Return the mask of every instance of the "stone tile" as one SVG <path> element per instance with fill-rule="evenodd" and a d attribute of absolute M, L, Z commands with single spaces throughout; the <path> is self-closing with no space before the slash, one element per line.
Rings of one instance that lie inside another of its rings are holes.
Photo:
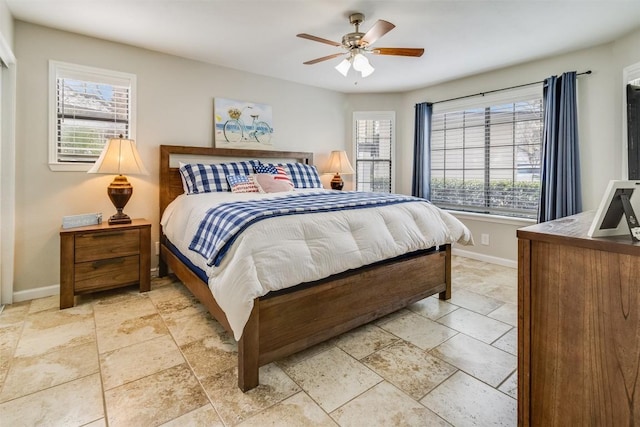
<path fill-rule="evenodd" d="M 518 378 L 517 371 L 516 371 L 511 375 L 497 388 L 501 391 L 505 393 L 514 399 L 517 399 L 517 382 Z"/>
<path fill-rule="evenodd" d="M 510 427 L 517 425 L 517 405 L 515 400 L 478 380 L 462 372 L 457 372 L 424 398 L 420 402 L 454 426 L 501 426 Z"/>
<path fill-rule="evenodd" d="M 298 426 L 302 427 L 311 426 L 338 426 L 308 395 L 303 392 L 299 392 L 285 400 L 250 418 L 238 425 L 242 427 L 287 426 Z"/>
<path fill-rule="evenodd" d="M 196 426 L 219 427 L 225 427 L 211 403 L 204 406 L 176 418 L 162 425 L 162 427 L 175 427 Z"/>
<path fill-rule="evenodd" d="M 96 332 L 99 352 L 104 353 L 125 347 L 168 334 L 169 332 L 162 319 L 157 313 L 153 313 L 143 316 L 124 319 L 120 322 L 110 322 L 96 328 Z"/>
<path fill-rule="evenodd" d="M 9 323 L 6 326 L 0 327 L 0 390 L 1 390 L 7 374 L 9 370 L 10 363 L 22 332 L 24 322 Z"/>
<path fill-rule="evenodd" d="M 409 310 L 405 308 L 405 309 L 398 310 L 389 314 L 378 319 L 373 322 L 375 325 L 379 326 L 390 321 L 399 317 L 401 317 L 409 313 L 410 312 Z"/>
<path fill-rule="evenodd" d="M 28 312 L 30 314 L 42 311 L 53 309 L 59 309 L 60 307 L 59 302 L 60 304 L 60 299 L 59 295 L 55 295 L 47 297 L 32 300 Z"/>
<path fill-rule="evenodd" d="M 15 427 L 40 425 L 79 426 L 92 422 L 104 417 L 101 383 L 99 373 L 91 375 L 0 404 L 0 414 L 2 414 L 2 425 Z"/>
<path fill-rule="evenodd" d="M 220 373 L 236 366 L 238 362 L 238 358 L 237 345 L 231 336 L 226 334 L 224 339 L 217 335 L 203 338 L 197 341 L 190 342 L 181 346 L 181 351 L 197 377 L 201 379 Z"/>
<path fill-rule="evenodd" d="M 196 314 L 187 314 L 174 318 L 165 319 L 165 322 L 173 337 L 180 346 L 210 336 L 227 334 L 222 326 L 207 313 L 198 313 Z"/>
<path fill-rule="evenodd" d="M 192 293 L 179 282 L 167 285 L 154 290 L 148 293 L 148 296 L 156 307 L 161 316 L 166 319 L 176 319 L 188 315 L 204 315 L 208 310 L 203 306 Z"/>
<path fill-rule="evenodd" d="M 67 347 L 41 355 L 13 359 L 0 396 L 0 402 L 4 402 L 90 375 L 99 372 L 98 358 L 95 343 L 89 343 L 77 346 Z"/>
<path fill-rule="evenodd" d="M 506 324 L 471 311 L 462 308 L 439 319 L 438 322 L 448 327 L 482 341 L 490 344 L 509 330 L 511 329 L 511 326 Z"/>
<path fill-rule="evenodd" d="M 452 297 L 448 301 L 448 303 L 453 304 L 457 306 L 462 307 L 480 314 L 486 315 L 504 304 L 502 301 L 461 288 L 453 288 L 452 293 Z"/>
<path fill-rule="evenodd" d="M 436 346 L 457 334 L 457 331 L 449 328 L 412 312 L 408 311 L 405 314 L 380 325 L 381 328 L 415 345 L 424 350 L 427 350 Z"/>
<path fill-rule="evenodd" d="M 142 317 L 158 313 L 156 308 L 146 294 L 134 293 L 119 293 L 107 298 L 98 299 L 94 305 L 95 321 L 97 328 L 114 324 L 120 324 L 127 320 Z"/>
<path fill-rule="evenodd" d="M 14 357 L 26 357 L 38 355 L 68 347 L 95 342 L 95 329 L 91 306 L 81 306 L 63 310 L 45 311 L 29 315 L 26 320 L 22 335 L 14 353 Z"/>
<path fill-rule="evenodd" d="M 26 301 L 8 305 L 6 305 L 0 314 L 0 328 L 7 326 L 14 325 L 17 323 L 21 323 L 25 321 L 28 314 L 31 303 L 31 301 Z"/>
<path fill-rule="evenodd" d="M 501 321 L 515 327 L 519 326 L 518 325 L 518 309 L 516 304 L 505 303 L 500 307 L 492 312 L 488 314 L 488 317 Z"/>
<path fill-rule="evenodd" d="M 354 358 L 359 360 L 378 350 L 387 346 L 398 340 L 399 338 L 372 324 L 368 324 L 346 333 L 345 333 L 334 339 L 333 343 Z"/>
<path fill-rule="evenodd" d="M 276 362 L 280 367 L 286 371 L 291 367 L 296 364 L 302 361 L 312 357 L 318 354 L 326 351 L 335 347 L 333 344 L 334 340 L 328 340 L 330 341 L 325 341 L 306 349 L 293 354 L 277 361 Z"/>
<path fill-rule="evenodd" d="M 238 372 L 236 367 L 201 380 L 202 385 L 225 425 L 234 425 L 243 421 L 299 392 L 300 388 L 277 366 L 272 363 L 261 367 L 259 372 L 260 384 L 255 388 L 244 393 L 238 388 Z"/>
<path fill-rule="evenodd" d="M 169 335 L 165 335 L 136 344 L 101 354 L 100 361 L 104 389 L 108 390 L 158 372 L 185 362 L 179 349 Z"/>
<path fill-rule="evenodd" d="M 517 352 L 518 346 L 517 342 L 518 336 L 516 327 L 511 329 L 511 330 L 498 339 L 492 343 L 493 346 L 507 352 L 517 356 Z"/>
<path fill-rule="evenodd" d="M 352 426 L 356 427 L 363 426 L 451 426 L 449 424 L 430 410 L 409 397 L 387 382 L 383 381 L 330 414 L 337 421 L 339 425 L 345 427 Z"/>
<path fill-rule="evenodd" d="M 494 287 L 486 292 L 486 295 L 497 300 L 512 304 L 517 305 L 518 297 L 517 283 L 513 285 L 506 285 L 502 284 Z"/>
<path fill-rule="evenodd" d="M 409 306 L 408 309 L 415 313 L 419 314 L 432 320 L 435 320 L 445 315 L 458 309 L 458 306 L 451 304 L 448 302 L 440 299 L 436 296 L 431 296 L 415 303 Z"/>
<path fill-rule="evenodd" d="M 369 356 L 362 360 L 365 365 L 391 383 L 415 399 L 418 400 L 455 372 L 457 368 L 404 341 L 400 341 Z"/>
<path fill-rule="evenodd" d="M 338 348 L 333 348 L 303 361 L 290 367 L 286 372 L 301 387 L 327 412 L 331 412 L 348 401 L 379 382 L 383 381 L 381 377 L 361 364 Z"/>
<path fill-rule="evenodd" d="M 93 422 L 86 424 L 83 426 L 81 427 L 107 427 L 106 420 L 105 421 L 104 417 Z"/>
<path fill-rule="evenodd" d="M 125 426 L 137 426 L 158 425 L 188 413 L 207 404 L 207 398 L 199 383 L 185 363 L 109 390 L 104 392 L 108 423 L 110 427 Z"/>
<path fill-rule="evenodd" d="M 463 334 L 459 334 L 432 350 L 430 354 L 443 360 L 453 365 L 471 375 L 495 387 L 496 387 L 513 372 L 517 365 L 517 358 L 510 354 L 502 351 L 480 341 L 474 339 Z"/>

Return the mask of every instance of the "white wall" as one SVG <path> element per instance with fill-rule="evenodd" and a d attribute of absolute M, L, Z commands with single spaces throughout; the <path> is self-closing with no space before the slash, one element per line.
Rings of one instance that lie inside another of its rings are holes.
<path fill-rule="evenodd" d="M 13 49 L 13 19 L 5 0 L 0 0 L 0 34 L 4 40 L 4 41 L 10 49 Z"/>
<path fill-rule="evenodd" d="M 338 93 L 238 71 L 128 46 L 17 21 L 15 25 L 15 53 L 20 65 L 18 72 L 16 139 L 17 143 L 16 260 L 14 292 L 59 284 L 59 229 L 64 215 L 101 211 L 106 218 L 115 211 L 106 194 L 106 188 L 113 177 L 74 172 L 51 172 L 47 164 L 48 130 L 48 60 L 51 59 L 137 74 L 137 145 L 150 176 L 128 176 L 135 193 L 124 211 L 132 217 L 144 217 L 153 222 L 152 241 L 157 241 L 159 229 L 158 194 L 159 144 L 212 146 L 214 96 L 271 104 L 273 108 L 276 148 L 282 150 L 313 151 L 315 164 L 322 167 L 332 149 L 345 149 L 345 95 Z M 157 264 L 155 257 L 152 266 Z"/>
<path fill-rule="evenodd" d="M 481 74 L 409 92 L 402 95 L 398 112 L 396 192 L 410 194 L 412 176 L 414 109 L 416 103 L 428 101 L 433 102 L 542 80 L 551 75 L 574 70 L 580 72 L 592 69 L 593 75 L 578 77 L 579 131 L 584 210 L 596 209 L 609 179 L 621 179 L 622 149 L 622 86 L 621 77 L 623 67 L 640 61 L 640 30 L 612 43 L 562 55 Z M 476 247 L 459 247 L 483 260 L 504 261 L 508 265 L 515 265 L 517 258 L 516 230 L 527 224 L 523 222 L 471 219 L 468 215 L 459 216 L 475 235 Z M 357 109 L 364 105 L 368 109 L 375 110 L 398 104 L 397 94 L 373 96 L 369 95 L 349 95 L 349 109 Z M 483 232 L 490 235 L 490 246 L 480 246 L 480 236 Z"/>

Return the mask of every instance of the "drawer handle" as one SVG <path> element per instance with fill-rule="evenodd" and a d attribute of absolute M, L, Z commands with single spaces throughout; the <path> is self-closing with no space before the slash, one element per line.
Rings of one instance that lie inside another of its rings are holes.
<path fill-rule="evenodd" d="M 106 265 L 115 264 L 120 264 L 125 262 L 124 258 L 114 258 L 110 259 L 107 259 L 95 261 L 92 263 L 92 267 L 95 268 L 99 268 Z"/>
<path fill-rule="evenodd" d="M 96 233 L 89 235 L 88 236 L 88 237 L 95 238 L 110 237 L 115 236 L 119 236 L 124 235 L 124 232 L 107 232 L 105 233 Z"/>

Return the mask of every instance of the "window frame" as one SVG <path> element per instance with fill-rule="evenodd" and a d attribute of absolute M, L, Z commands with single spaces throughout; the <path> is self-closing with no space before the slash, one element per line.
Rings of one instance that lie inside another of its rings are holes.
<path fill-rule="evenodd" d="M 390 160 L 390 194 L 395 193 L 395 186 L 396 182 L 395 177 L 395 159 L 397 126 L 396 121 L 396 111 L 354 111 L 353 113 L 352 132 L 354 168 L 356 172 L 354 183 L 356 190 L 357 190 L 359 182 L 358 171 L 358 161 L 367 161 L 358 159 L 357 124 L 358 120 L 390 120 L 391 124 Z"/>
<path fill-rule="evenodd" d="M 472 109 L 486 108 L 503 104 L 513 103 L 535 99 L 540 99 L 543 103 L 543 88 L 541 84 L 539 85 L 528 85 L 520 88 L 510 89 L 488 94 L 482 94 L 481 98 L 476 97 L 457 99 L 434 104 L 432 113 L 433 115 L 460 111 Z M 483 211 L 479 206 L 475 209 L 471 206 L 465 206 L 461 205 L 457 208 L 451 205 L 441 206 L 445 209 L 472 213 L 480 215 L 499 216 L 506 216 L 516 218 L 529 219 L 533 218 L 536 214 L 506 209 L 495 209 L 492 211 Z M 542 146 L 543 142 L 541 138 L 540 152 L 542 156 Z M 544 110 L 540 121 L 544 122 Z M 431 184 L 431 175 L 429 178 Z M 433 203 L 437 205 L 438 201 Z M 431 164 L 429 169 L 431 172 Z"/>
<path fill-rule="evenodd" d="M 90 80 L 106 84 L 129 86 L 129 101 L 128 134 L 124 137 L 135 140 L 136 132 L 136 75 L 129 73 L 70 63 L 53 60 L 49 60 L 49 119 L 48 164 L 51 171 L 88 171 L 95 162 L 79 163 L 58 162 L 57 147 L 58 149 L 57 130 L 57 79 L 61 76 L 73 78 L 80 80 Z"/>

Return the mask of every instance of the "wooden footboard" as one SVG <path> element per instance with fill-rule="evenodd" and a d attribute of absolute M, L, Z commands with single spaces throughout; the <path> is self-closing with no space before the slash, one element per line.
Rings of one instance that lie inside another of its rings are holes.
<path fill-rule="evenodd" d="M 238 346 L 238 385 L 244 392 L 253 388 L 259 384 L 259 367 L 307 348 L 407 306 L 426 297 L 439 293 L 440 299 L 448 299 L 451 294 L 451 245 L 444 245 L 438 251 L 422 252 L 375 264 L 330 277 L 321 281 L 301 285 L 288 291 L 262 297 L 255 300 L 253 309 Z M 227 318 L 215 301 L 207 285 L 185 266 L 163 244 L 161 252 L 162 258 L 178 277 L 207 308 L 214 317 L 231 333 Z"/>

